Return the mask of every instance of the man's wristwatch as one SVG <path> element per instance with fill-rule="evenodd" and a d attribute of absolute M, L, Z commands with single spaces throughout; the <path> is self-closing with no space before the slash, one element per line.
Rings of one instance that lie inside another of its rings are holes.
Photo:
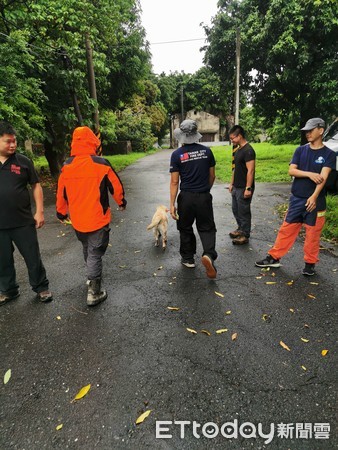
<path fill-rule="evenodd" d="M 252 187 L 248 186 L 250 187 L 246 187 L 245 190 L 250 191 L 252 191 Z"/>

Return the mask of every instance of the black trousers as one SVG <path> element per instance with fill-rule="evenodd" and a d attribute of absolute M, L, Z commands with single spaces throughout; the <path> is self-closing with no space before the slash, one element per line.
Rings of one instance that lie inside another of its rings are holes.
<path fill-rule="evenodd" d="M 182 259 L 187 260 L 193 259 L 196 252 L 196 238 L 193 229 L 193 224 L 196 220 L 196 227 L 202 243 L 203 251 L 203 255 L 207 254 L 215 261 L 217 257 L 217 253 L 215 249 L 216 241 L 216 228 L 214 220 L 212 200 L 212 195 L 208 192 L 201 193 L 181 191 L 178 196 L 177 201 L 179 218 L 177 222 L 177 228 L 180 233 L 180 252 Z"/>
<path fill-rule="evenodd" d="M 33 290 L 37 293 L 48 290 L 49 284 L 41 258 L 35 224 L 26 226 L 8 229 L 0 229 L 0 292 L 4 294 L 15 295 L 18 291 L 19 286 L 17 284 L 13 253 L 14 253 L 14 243 L 23 257 L 25 261 L 28 271 L 30 284 Z"/>

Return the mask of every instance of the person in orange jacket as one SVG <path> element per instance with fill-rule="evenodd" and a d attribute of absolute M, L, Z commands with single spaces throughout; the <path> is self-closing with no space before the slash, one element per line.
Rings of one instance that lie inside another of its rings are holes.
<path fill-rule="evenodd" d="M 127 203 L 124 196 L 124 189 L 121 181 L 109 162 L 105 158 L 95 155 L 100 142 L 90 128 L 85 126 L 74 129 L 71 146 L 71 156 L 64 162 L 58 182 L 56 208 L 58 220 L 65 222 L 70 218 L 78 240 L 82 243 L 84 257 L 86 264 L 88 281 L 87 306 L 93 306 L 103 301 L 108 297 L 105 290 L 101 289 L 102 267 L 102 258 L 106 251 L 109 241 L 111 214 L 109 203 L 109 191 L 120 209 L 124 211 Z"/>

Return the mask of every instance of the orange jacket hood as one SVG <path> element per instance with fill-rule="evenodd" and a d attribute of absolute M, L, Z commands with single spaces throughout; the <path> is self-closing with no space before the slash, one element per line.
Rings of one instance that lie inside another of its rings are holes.
<path fill-rule="evenodd" d="M 74 130 L 72 139 L 71 148 L 71 156 L 86 155 L 96 155 L 96 150 L 100 144 L 100 141 L 89 127 L 84 126 L 82 127 L 78 127 Z"/>

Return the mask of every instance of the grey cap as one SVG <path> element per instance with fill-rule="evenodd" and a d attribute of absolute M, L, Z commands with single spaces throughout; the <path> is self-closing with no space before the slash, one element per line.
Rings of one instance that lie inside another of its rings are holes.
<path fill-rule="evenodd" d="M 183 121 L 182 122 L 179 127 L 174 130 L 174 135 L 178 142 L 182 144 L 190 144 L 198 142 L 199 140 L 202 136 L 197 130 L 197 124 L 194 120 L 188 119 L 187 119 Z"/>
<path fill-rule="evenodd" d="M 325 128 L 325 122 L 323 119 L 319 118 L 312 118 L 308 120 L 303 128 L 300 129 L 303 131 L 309 131 L 313 129 L 318 127 L 323 128 Z"/>

